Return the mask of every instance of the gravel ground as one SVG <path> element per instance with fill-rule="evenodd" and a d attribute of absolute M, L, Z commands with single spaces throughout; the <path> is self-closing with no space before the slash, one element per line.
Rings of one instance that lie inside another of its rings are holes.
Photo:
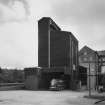
<path fill-rule="evenodd" d="M 13 90 L 9 91 L 0 91 L 0 105 L 94 105 L 94 102 L 97 100 L 93 99 L 84 98 L 84 94 L 85 95 L 89 94 L 86 92 L 81 92 L 65 91 L 34 91 L 20 90 L 16 90 L 12 91 Z M 100 105 L 105 105 L 105 102 L 101 102 L 103 103 L 97 104 Z"/>

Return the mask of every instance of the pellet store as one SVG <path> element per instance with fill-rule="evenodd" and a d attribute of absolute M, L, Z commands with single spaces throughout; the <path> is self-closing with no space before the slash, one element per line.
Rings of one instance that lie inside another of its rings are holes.
<path fill-rule="evenodd" d="M 55 78 L 55 79 L 59 79 L 63 80 L 65 85 L 65 89 L 70 89 L 74 90 L 76 89 L 76 85 L 75 83 L 76 79 L 74 79 L 76 76 L 75 71 L 73 75 L 71 75 L 69 68 L 65 68 L 61 67 L 62 68 L 26 68 L 24 69 L 25 73 L 25 80 L 26 78 L 25 85 L 26 89 L 35 90 L 49 90 L 50 84 L 51 84 L 51 80 Z"/>

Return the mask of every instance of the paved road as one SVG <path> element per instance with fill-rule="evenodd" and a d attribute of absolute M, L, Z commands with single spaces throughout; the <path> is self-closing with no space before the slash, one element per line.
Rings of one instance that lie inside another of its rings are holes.
<path fill-rule="evenodd" d="M 86 92 L 81 92 L 65 91 L 30 91 L 18 90 L 16 91 L 0 91 L 0 105 L 94 105 L 94 103 L 96 100 L 91 99 L 83 98 L 84 95 L 88 95 L 87 94 Z M 103 103 L 99 104 L 101 105 L 105 105 L 104 101 Z"/>

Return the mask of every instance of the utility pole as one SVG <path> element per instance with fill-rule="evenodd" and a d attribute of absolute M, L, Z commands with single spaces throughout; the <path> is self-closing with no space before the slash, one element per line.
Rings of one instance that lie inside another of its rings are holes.
<path fill-rule="evenodd" d="M 91 77 L 90 65 L 90 60 L 89 62 L 89 98 L 91 95 L 91 80 L 90 75 Z"/>
<path fill-rule="evenodd" d="M 99 71 L 99 56 L 96 50 L 95 52 L 95 64 L 96 76 L 96 89 L 98 92 L 98 77 L 99 73 L 98 75 Z"/>

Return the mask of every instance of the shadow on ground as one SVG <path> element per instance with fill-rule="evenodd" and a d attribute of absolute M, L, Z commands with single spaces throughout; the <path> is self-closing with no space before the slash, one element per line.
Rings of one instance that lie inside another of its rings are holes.
<path fill-rule="evenodd" d="M 89 96 L 84 96 L 84 98 L 94 99 L 98 99 L 101 100 L 105 99 L 105 96 L 93 95 Z"/>

